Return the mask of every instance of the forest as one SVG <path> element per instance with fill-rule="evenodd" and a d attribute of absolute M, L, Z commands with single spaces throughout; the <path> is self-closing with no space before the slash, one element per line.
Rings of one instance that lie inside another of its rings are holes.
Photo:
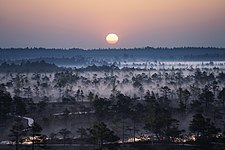
<path fill-rule="evenodd" d="M 209 149 L 221 150 L 225 148 L 225 70 L 224 56 L 218 53 L 225 54 L 224 49 L 200 48 L 190 48 L 164 49 L 148 47 L 140 51 L 159 51 L 153 58 L 141 56 L 142 52 L 138 55 L 131 53 L 124 55 L 120 54 L 131 50 L 109 50 L 108 59 L 97 52 L 106 50 L 95 50 L 93 56 L 98 63 L 88 64 L 95 61 L 84 50 L 77 49 L 72 52 L 78 51 L 86 64 L 79 67 L 74 64 L 70 66 L 56 64 L 41 59 L 46 53 L 54 50 L 40 50 L 40 54 L 33 57 L 28 52 L 20 57 L 17 51 L 37 51 L 37 49 L 0 49 L 2 63 L 0 65 L 0 149 L 12 150 L 39 149 L 69 150 L 73 149 L 84 150 L 88 149 L 99 150 L 105 149 L 116 150 L 136 150 L 140 149 L 147 150 L 155 149 L 160 150 L 176 149 L 181 150 L 202 150 Z M 169 55 L 162 56 L 162 60 L 157 59 L 162 51 L 182 51 L 176 55 L 178 63 L 168 61 Z M 45 58 L 58 59 L 66 59 L 70 54 L 60 55 L 62 50 L 57 50 L 60 57 L 56 57 L 57 51 L 52 57 L 50 52 Z M 184 52 L 188 49 L 195 51 L 189 61 Z M 110 55 L 110 51 L 118 51 L 118 57 Z M 128 61 L 133 63 L 126 65 L 120 65 Z M 140 65 L 134 60 L 143 61 Z M 76 56 L 70 55 L 73 61 Z M 199 61 L 193 60 L 199 56 Z M 218 54 L 214 60 L 214 53 Z M 131 59 L 131 54 L 136 57 Z"/>
<path fill-rule="evenodd" d="M 144 61 L 142 62 L 151 61 L 211 61 L 224 61 L 225 55 L 225 48 L 205 47 L 183 47 L 165 48 L 161 47 L 157 48 L 151 47 L 138 48 L 110 49 L 82 49 L 78 48 L 62 49 L 57 49 L 53 48 L 51 49 L 41 48 L 37 48 L 8 48 L 0 49 L 0 63 L 6 62 L 11 63 L 20 63 L 24 60 L 37 61 L 41 61 L 43 60 L 48 63 L 53 63 L 59 66 L 65 66 L 86 67 L 92 65 L 111 65 L 115 62 L 119 63 L 120 62 L 137 62 Z"/>

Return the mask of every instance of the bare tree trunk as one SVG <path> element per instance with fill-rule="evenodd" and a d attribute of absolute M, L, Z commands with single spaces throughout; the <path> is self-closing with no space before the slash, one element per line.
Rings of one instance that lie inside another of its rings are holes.
<path fill-rule="evenodd" d="M 65 148 L 66 142 L 66 138 L 65 140 L 66 137 L 64 135 L 63 140 L 64 146 Z"/>
<path fill-rule="evenodd" d="M 122 139 L 122 143 L 124 143 L 124 133 L 125 135 L 124 130 L 125 130 L 124 123 L 124 119 L 122 123 L 123 127 L 123 131 L 121 132 L 123 132 Z"/>
<path fill-rule="evenodd" d="M 133 136 L 133 142 L 135 142 L 135 137 L 136 137 L 135 133 L 136 135 L 135 130 L 136 130 L 135 125 L 135 120 L 133 124 L 134 125 L 133 128 L 133 134 L 134 138 Z"/>
<path fill-rule="evenodd" d="M 16 150 L 19 150 L 19 139 L 17 135 L 16 140 Z"/>
<path fill-rule="evenodd" d="M 34 150 L 34 133 L 32 136 L 32 150 Z"/>

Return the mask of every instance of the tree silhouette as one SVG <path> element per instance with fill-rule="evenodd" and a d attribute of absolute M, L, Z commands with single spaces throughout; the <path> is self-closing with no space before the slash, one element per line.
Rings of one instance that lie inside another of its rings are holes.
<path fill-rule="evenodd" d="M 88 100 L 91 104 L 94 99 L 94 94 L 91 92 L 90 91 L 87 97 Z"/>
<path fill-rule="evenodd" d="M 223 88 L 219 93 L 218 98 L 221 102 L 224 108 L 225 104 L 225 88 Z"/>
<path fill-rule="evenodd" d="M 108 128 L 107 127 L 105 123 L 101 122 L 97 124 L 95 124 L 90 128 L 88 129 L 97 146 L 97 149 L 102 149 L 104 141 L 105 142 L 115 142 L 119 140 L 119 137 L 115 135 L 113 131 Z"/>
<path fill-rule="evenodd" d="M 94 108 L 96 117 L 97 117 L 97 120 L 100 121 L 104 119 L 104 118 L 108 116 L 111 110 L 110 106 L 111 107 L 112 106 L 111 101 L 107 100 L 109 99 L 104 98 L 100 98 L 96 97 L 93 103 Z"/>
<path fill-rule="evenodd" d="M 78 128 L 77 133 L 80 135 L 80 139 L 85 139 L 83 138 L 87 137 L 88 133 L 87 135 L 87 130 L 85 128 L 81 127 L 82 128 Z"/>
<path fill-rule="evenodd" d="M 189 126 L 190 131 L 194 133 L 196 133 L 197 137 L 198 138 L 202 137 L 203 138 L 207 138 L 207 139 L 214 136 L 220 131 L 219 129 L 215 127 L 214 123 L 211 123 L 210 119 L 206 118 L 201 114 L 195 114 L 193 117 L 193 118 Z"/>
<path fill-rule="evenodd" d="M 16 115 L 18 115 L 22 116 L 26 114 L 27 112 L 27 107 L 25 103 L 23 98 L 19 97 L 14 97 L 13 99 L 14 107 L 15 111 L 14 109 Z"/>
<path fill-rule="evenodd" d="M 181 109 L 182 110 L 186 110 L 187 108 L 188 101 L 191 94 L 190 93 L 187 89 L 183 90 L 184 89 L 180 88 L 177 90 L 177 93 L 179 101 L 179 105 Z"/>
<path fill-rule="evenodd" d="M 12 103 L 13 105 L 12 100 L 10 93 L 2 90 L 0 90 L 0 120 L 2 120 L 6 118 L 7 114 L 9 114 L 12 110 Z"/>
<path fill-rule="evenodd" d="M 32 150 L 34 150 L 34 146 L 37 140 L 35 139 L 36 137 L 34 136 L 37 136 L 43 129 L 42 128 L 38 123 L 34 122 L 31 127 L 31 131 L 32 141 Z"/>
<path fill-rule="evenodd" d="M 122 121 L 122 127 L 123 131 L 121 132 L 123 132 L 122 136 L 123 134 L 122 142 L 124 142 L 125 130 L 125 119 L 127 119 L 130 113 L 131 115 L 132 111 L 131 109 L 133 106 L 133 99 L 132 99 L 128 96 L 126 96 L 122 94 L 118 94 L 116 98 L 117 100 L 116 106 L 115 107 L 116 113 L 116 117 L 120 120 Z"/>
<path fill-rule="evenodd" d="M 67 129 L 65 127 L 63 130 L 62 128 L 59 132 L 60 135 L 62 136 L 64 145 L 65 147 L 66 142 L 66 138 L 68 138 L 68 137 L 71 133 L 72 132 Z"/>
<path fill-rule="evenodd" d="M 16 145 L 16 150 L 19 150 L 19 142 L 21 142 L 21 138 L 25 136 L 27 132 L 27 130 L 21 121 L 21 119 L 17 118 L 12 127 L 10 130 L 10 132 L 11 132 L 9 136 L 12 137 L 12 140 L 15 141 Z"/>
<path fill-rule="evenodd" d="M 211 91 L 210 92 L 208 88 L 204 88 L 202 92 L 199 96 L 199 100 L 204 104 L 205 104 L 205 108 L 206 110 L 213 101 L 214 103 L 214 96 L 212 92 Z"/>

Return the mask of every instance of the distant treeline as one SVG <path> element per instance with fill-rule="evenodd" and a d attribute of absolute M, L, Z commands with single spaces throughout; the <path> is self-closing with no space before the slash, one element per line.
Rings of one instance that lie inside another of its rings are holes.
<path fill-rule="evenodd" d="M 0 62 L 0 73 L 26 73 L 35 72 L 39 73 L 48 72 L 67 71 L 72 71 L 70 70 L 79 71 L 104 71 L 108 72 L 117 70 L 132 71 L 138 70 L 142 70 L 144 69 L 136 68 L 130 68 L 124 67 L 120 69 L 119 67 L 113 64 L 114 65 L 102 65 L 98 66 L 93 64 L 88 66 L 79 68 L 73 67 L 59 67 L 54 64 L 51 64 L 44 61 L 45 60 L 40 61 L 36 61 L 32 62 L 28 60 L 22 60 L 21 63 L 16 64 L 14 63 L 3 62 L 2 65 Z"/>
<path fill-rule="evenodd" d="M 33 62 L 27 61 L 23 61 L 19 64 L 10 63 L 12 64 L 10 64 L 5 62 L 0 65 L 0 72 L 8 73 L 13 72 L 19 72 L 17 73 L 24 72 L 50 72 L 61 71 L 65 69 L 59 67 L 54 64 L 50 64 L 45 62 L 46 61 L 39 61 Z"/>
<path fill-rule="evenodd" d="M 35 59 L 40 58 L 46 61 L 45 59 L 54 59 L 58 58 L 58 61 L 62 61 L 60 60 L 70 58 L 74 60 L 79 63 L 89 62 L 89 65 L 91 60 L 102 60 L 109 61 L 138 60 L 142 59 L 143 60 L 175 61 L 206 61 L 225 60 L 225 48 L 205 47 L 184 47 L 166 48 L 158 47 L 160 48 L 148 47 L 142 48 L 134 48 L 126 49 L 128 48 L 120 49 L 92 49 L 86 50 L 77 48 L 65 49 L 59 49 L 51 48 L 53 49 L 39 48 L 8 48 L 0 49 L 0 62 L 12 60 L 11 61 L 26 59 Z M 59 63 L 53 62 L 57 65 Z"/>

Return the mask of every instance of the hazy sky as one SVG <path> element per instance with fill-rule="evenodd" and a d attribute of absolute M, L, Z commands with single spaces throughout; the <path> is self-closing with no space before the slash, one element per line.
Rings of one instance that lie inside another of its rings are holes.
<path fill-rule="evenodd" d="M 131 47 L 139 47 L 152 46 L 156 47 L 195 46 L 208 46 L 225 47 L 225 0 L 0 0 L 0 47 L 45 47 L 68 48 L 73 47 L 86 48 Z M 105 42 L 105 38 L 108 33 L 116 33 L 119 37 L 119 42 L 114 46 L 109 45 Z"/>

